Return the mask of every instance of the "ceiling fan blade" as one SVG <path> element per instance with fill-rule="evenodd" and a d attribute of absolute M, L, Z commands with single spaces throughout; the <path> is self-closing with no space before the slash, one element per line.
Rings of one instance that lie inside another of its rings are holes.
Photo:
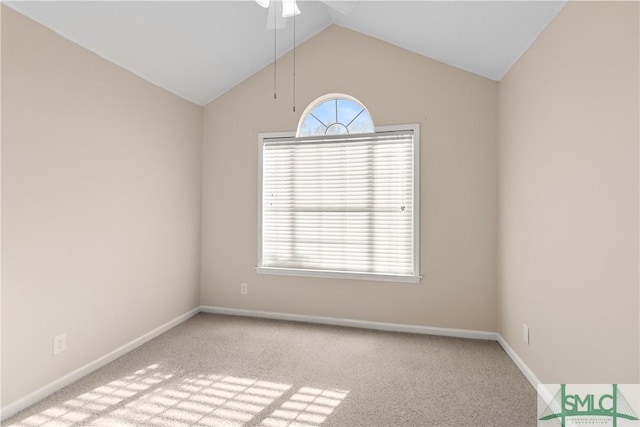
<path fill-rule="evenodd" d="M 296 0 L 282 0 L 283 10 L 282 16 L 285 18 L 294 16 L 300 14 L 300 11 L 297 5 Z"/>
<path fill-rule="evenodd" d="M 282 17 L 282 7 L 280 1 L 271 1 L 269 6 L 266 26 L 267 30 L 271 30 L 275 29 L 277 30 L 282 29 L 286 27 L 286 19 Z"/>

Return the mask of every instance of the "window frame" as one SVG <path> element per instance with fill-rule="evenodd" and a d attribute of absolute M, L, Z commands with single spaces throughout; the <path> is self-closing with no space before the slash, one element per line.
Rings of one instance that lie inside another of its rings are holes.
<path fill-rule="evenodd" d="M 296 138 L 296 131 L 270 132 L 258 133 L 258 174 L 257 209 L 257 265 L 255 269 L 258 274 L 319 278 L 368 280 L 415 284 L 419 283 L 422 278 L 420 274 L 420 140 L 420 126 L 417 122 L 413 124 L 376 126 L 375 133 L 383 132 L 412 130 L 414 135 L 413 148 L 413 256 L 414 275 L 381 274 L 377 273 L 337 271 L 273 267 L 262 267 L 263 231 L 262 227 L 263 215 L 263 143 L 265 139 L 276 138 Z"/>
<path fill-rule="evenodd" d="M 301 136 L 302 130 L 305 122 L 309 115 L 313 115 L 317 121 L 326 126 L 324 122 L 317 118 L 313 113 L 319 107 L 326 102 L 335 100 L 336 102 L 341 100 L 350 102 L 360 107 L 367 114 L 375 133 L 376 131 L 371 114 L 365 105 L 353 96 L 342 93 L 330 93 L 317 98 L 313 103 L 309 104 L 302 114 L 296 131 L 295 136 Z M 336 116 L 336 123 L 339 123 L 348 128 L 344 123 L 338 122 Z M 318 136 L 317 134 L 307 136 Z"/>

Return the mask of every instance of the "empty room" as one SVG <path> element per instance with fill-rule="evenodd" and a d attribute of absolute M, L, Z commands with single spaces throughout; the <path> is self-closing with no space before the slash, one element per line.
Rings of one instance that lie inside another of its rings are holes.
<path fill-rule="evenodd" d="M 0 419 L 5 426 L 261 426 L 266 427 L 377 426 L 640 426 L 640 1 L 424 1 L 240 0 L 236 1 L 4 1 L 1 7 L 1 302 Z"/>

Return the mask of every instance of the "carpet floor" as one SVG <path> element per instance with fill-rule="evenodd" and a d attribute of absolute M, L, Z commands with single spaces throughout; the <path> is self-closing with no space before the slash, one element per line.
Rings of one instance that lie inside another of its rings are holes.
<path fill-rule="evenodd" d="M 400 333 L 208 314 L 199 314 L 162 335 L 5 421 L 3 425 L 21 427 L 47 426 L 222 426 L 304 427 L 409 426 L 496 426 L 536 426 L 536 392 L 496 342 Z"/>

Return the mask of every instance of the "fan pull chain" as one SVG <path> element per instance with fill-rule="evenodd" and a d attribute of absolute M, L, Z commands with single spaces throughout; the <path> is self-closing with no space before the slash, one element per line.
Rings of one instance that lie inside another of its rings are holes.
<path fill-rule="evenodd" d="M 274 8 L 274 25 L 273 29 L 274 37 L 274 77 L 273 75 L 274 81 L 274 100 L 277 99 L 277 64 L 277 47 L 276 40 L 277 36 L 276 19 L 277 15 L 275 9 L 275 3 L 271 4 Z"/>
<path fill-rule="evenodd" d="M 295 106 L 296 100 L 296 16 L 294 13 L 293 18 L 293 112 L 297 111 L 296 110 Z"/>

